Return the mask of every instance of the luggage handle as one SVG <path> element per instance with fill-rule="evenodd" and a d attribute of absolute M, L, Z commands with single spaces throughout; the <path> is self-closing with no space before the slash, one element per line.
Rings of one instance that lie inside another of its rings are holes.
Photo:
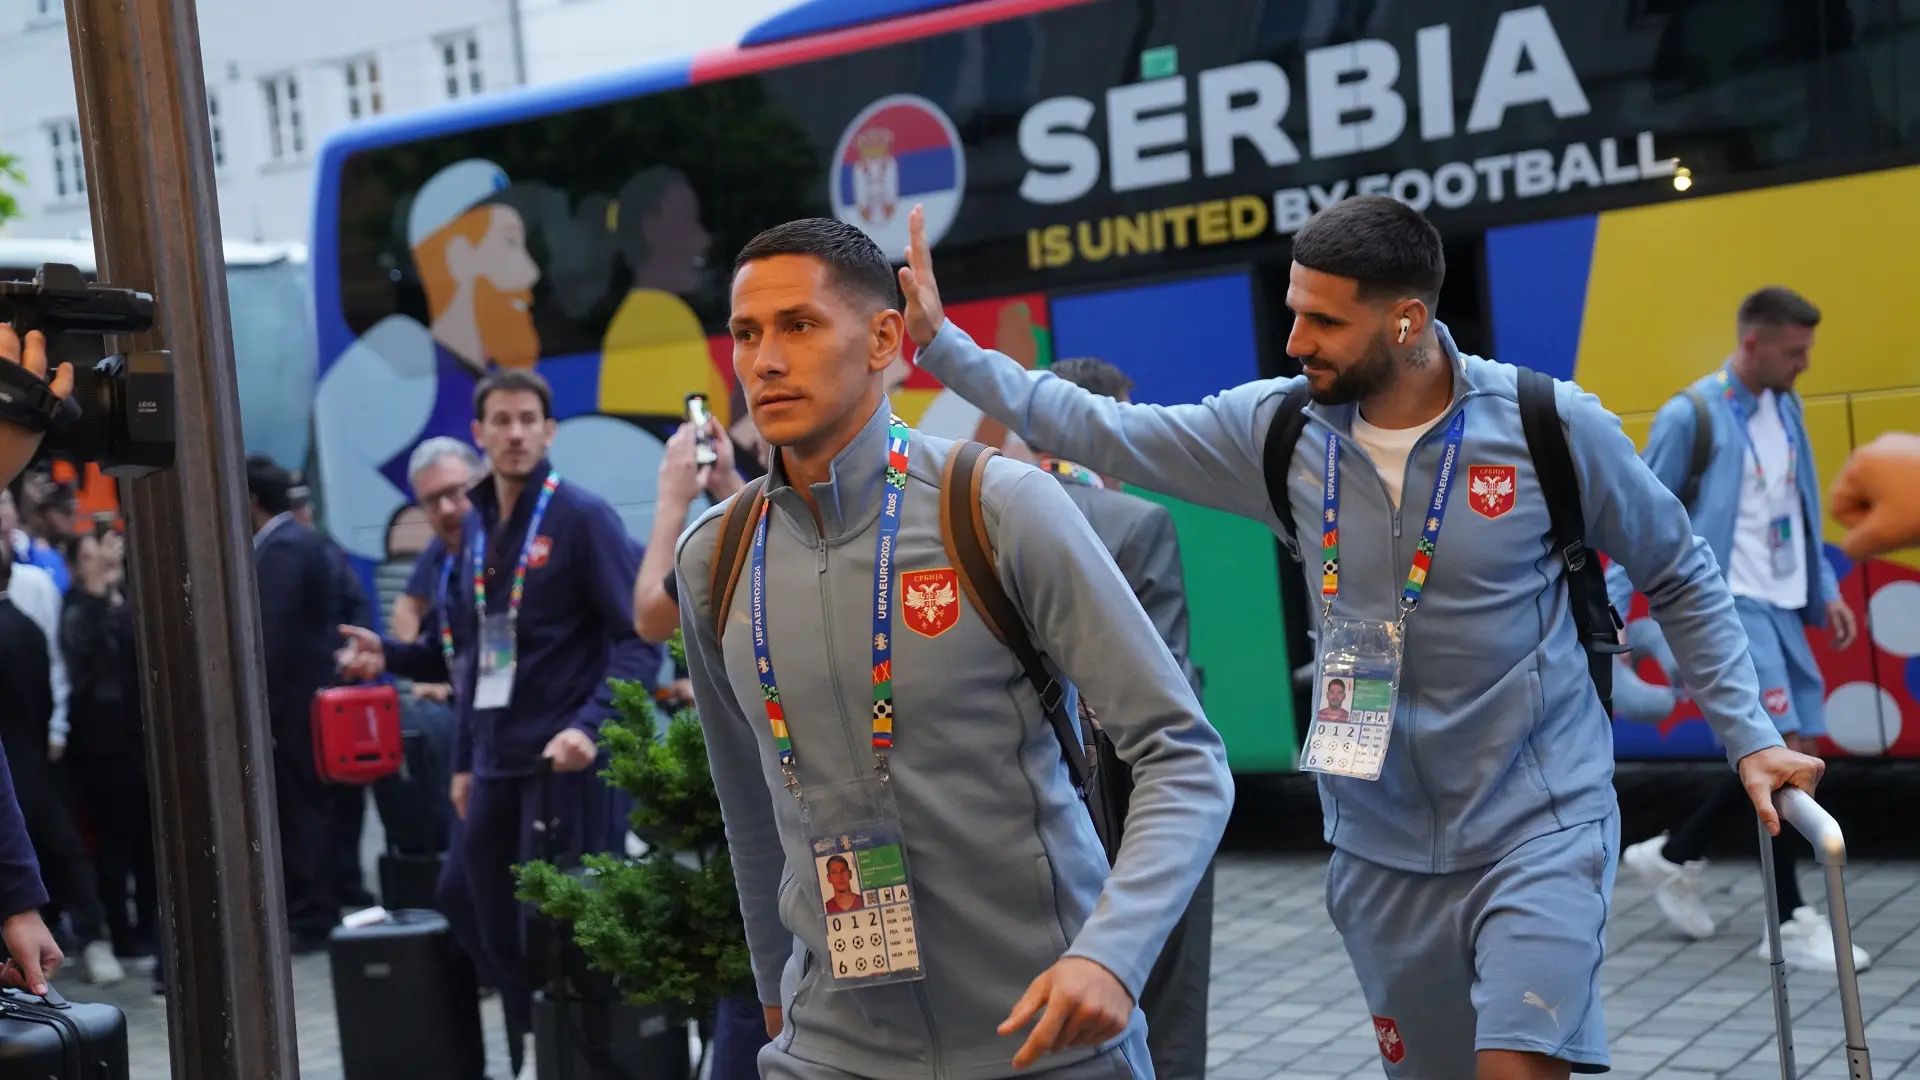
<path fill-rule="evenodd" d="M 1837 821 L 1808 792 L 1791 785 L 1773 793 L 1773 802 L 1782 820 L 1810 842 L 1816 860 L 1825 870 L 1829 922 L 1832 928 L 1849 1071 L 1851 1080 L 1872 1080 L 1872 1070 L 1865 1037 L 1863 1013 L 1854 959 L 1844 881 L 1846 850 L 1844 835 Z M 1788 1002 L 1786 965 L 1780 933 L 1780 903 L 1775 885 L 1772 840 L 1763 822 L 1758 825 L 1768 944 L 1782 1080 L 1795 1080 L 1797 1074 L 1791 1035 L 1791 1010 Z"/>

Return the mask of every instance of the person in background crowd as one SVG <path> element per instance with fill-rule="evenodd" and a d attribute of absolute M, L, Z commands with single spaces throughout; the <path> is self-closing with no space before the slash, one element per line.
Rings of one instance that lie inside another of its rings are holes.
<path fill-rule="evenodd" d="M 64 593 L 70 584 L 70 574 L 59 552 L 21 527 L 22 520 L 19 509 L 25 482 L 24 478 L 16 480 L 11 488 L 0 493 L 0 527 L 10 541 L 16 565 L 30 565 L 38 567 L 50 575 L 60 593 Z"/>
<path fill-rule="evenodd" d="M 1825 732 L 1824 681 L 1808 643 L 1808 629 L 1828 628 L 1836 651 L 1847 650 L 1858 636 L 1855 616 L 1842 596 L 1818 534 L 1821 518 L 1813 452 L 1794 383 L 1809 367 L 1820 311 L 1805 298 L 1777 285 L 1755 291 L 1742 301 L 1736 315 L 1736 348 L 1718 369 L 1669 401 L 1655 417 L 1642 458 L 1664 486 L 1689 501 L 1688 513 L 1716 558 L 1745 629 L 1766 712 L 1791 750 L 1817 755 L 1817 737 Z M 1673 830 L 1629 846 L 1621 859 L 1655 891 L 1659 908 L 1675 927 L 1698 940 L 1712 936 L 1717 928 L 1703 898 L 1704 853 L 1709 841 L 1747 797 L 1739 777 L 1726 774 L 1713 780 L 1705 799 Z M 1807 842 L 1789 829 L 1775 838 L 1773 865 L 1780 902 L 1782 950 L 1794 965 L 1833 971 L 1836 963 L 1830 925 L 1802 899 L 1796 871 L 1797 855 Z M 1626 611 L 1633 589 L 1618 563 L 1608 570 L 1609 595 L 1617 610 Z M 1696 439 L 1704 433 L 1716 451 L 1698 477 L 1690 475 Z M 1860 971 L 1870 966 L 1869 953 L 1855 945 L 1853 962 Z M 1709 431 L 1698 432 L 1697 409 L 1705 407 Z M 1764 933 L 1756 955 L 1771 958 Z"/>
<path fill-rule="evenodd" d="M 0 703 L 0 745 L 4 746 L 19 807 L 40 863 L 51 871 L 53 897 L 69 920 L 90 980 L 99 984 L 117 983 L 125 974 L 108 939 L 95 870 L 45 750 L 54 709 L 48 634 L 38 621 L 23 612 L 12 599 L 14 565 L 11 551 L 0 550 Z"/>
<path fill-rule="evenodd" d="M 1882 556 L 1901 548 L 1920 546 L 1920 435 L 1888 431 L 1852 453 L 1833 483 L 1830 501 L 1832 515 L 1848 530 L 1840 545 L 1849 558 L 1859 560 Z"/>
<path fill-rule="evenodd" d="M 106 921 L 117 957 L 146 958 L 157 952 L 157 904 L 153 833 L 132 608 L 120 588 L 116 564 L 123 549 L 111 529 L 103 528 L 68 540 L 68 557 L 74 568 L 75 587 L 69 591 L 61 623 L 61 634 L 74 682 L 69 708 L 70 728 L 67 761 L 72 784 L 86 811 L 96 838 L 95 862 Z"/>
<path fill-rule="evenodd" d="M 1009 435 L 1009 455 L 1026 459 L 1057 479 L 1109 552 L 1186 677 L 1197 699 L 1202 699 L 1202 675 L 1189 657 L 1189 616 L 1178 536 L 1173 516 L 1164 506 L 1121 490 L 1121 484 Z M 1140 1006 L 1147 1020 L 1149 1048 L 1157 1080 L 1200 1080 L 1205 1076 L 1215 868 L 1210 862 L 1156 960 L 1141 994 Z M 1055 362 L 1047 370 L 1096 394 L 1127 402 L 1134 382 L 1117 366 L 1095 358 L 1071 358 Z"/>
<path fill-rule="evenodd" d="M 630 598 L 641 554 L 606 500 L 561 478 L 547 458 L 557 429 L 547 381 L 531 371 L 501 368 L 482 379 L 473 394 L 473 435 L 486 454 L 492 473 L 468 492 L 474 509 L 467 517 L 444 624 L 437 617 L 414 644 L 387 640 L 362 627 L 341 626 L 350 641 L 338 659 L 343 671 L 363 679 L 386 673 L 453 682 L 458 689 L 451 801 L 464 823 L 442 876 L 441 911 L 468 904 L 478 941 L 464 942 L 500 992 L 515 1070 L 530 1073 L 533 973 L 523 944 L 527 907 L 516 900 L 512 867 L 533 858 L 622 849 L 627 800 L 595 773 L 603 757 L 597 738 L 602 721 L 615 714 L 609 680 L 640 681 L 651 690 L 661 666 L 659 650 L 636 637 Z M 537 834 L 533 824 L 544 813 L 558 820 L 558 828 Z"/>
<path fill-rule="evenodd" d="M 0 936 L 9 957 L 0 969 L 0 984 L 44 996 L 50 979 L 64 962 L 63 954 L 38 911 L 48 900 L 29 834 L 12 785 L 10 764 L 0 749 Z M 0 422 L 0 486 L 10 485 L 38 450 L 43 434 L 13 424 Z M 49 379 L 45 335 L 33 330 L 22 340 L 11 327 L 0 322 L 0 362 L 20 364 L 38 378 Z M 49 381 L 51 393 L 63 400 L 72 393 L 72 365 L 62 363 Z M 4 551 L 0 554 L 10 568 L 13 561 Z"/>
<path fill-rule="evenodd" d="M 666 642 L 679 627 L 680 611 L 673 552 L 695 502 L 704 496 L 709 505 L 724 501 L 739 490 L 744 482 L 736 465 L 737 437 L 723 430 L 717 418 L 709 417 L 708 434 L 713 437 L 717 461 L 702 468 L 695 461 L 696 436 L 691 423 L 683 423 L 668 440 L 659 468 L 652 534 L 633 587 L 636 630 L 644 641 Z M 712 1080 L 758 1080 L 757 1055 L 768 1039 L 760 1003 L 752 998 L 726 997 L 718 1001 L 712 1023 Z M 682 664 L 677 666 L 672 696 L 674 705 L 693 705 L 692 685 Z"/>
<path fill-rule="evenodd" d="M 366 887 L 360 849 L 364 831 L 368 792 L 358 785 L 337 785 L 329 788 L 333 848 L 332 867 L 336 892 L 343 908 L 360 909 L 374 906 L 376 901 Z M 289 497 L 293 521 L 315 534 L 326 549 L 333 573 L 336 609 L 334 613 L 334 624 L 362 625 L 369 622 L 370 604 L 345 552 L 330 536 L 316 528 L 309 490 L 300 474 L 293 474 Z"/>
<path fill-rule="evenodd" d="M 270 459 L 256 455 L 247 460 L 267 681 L 269 717 L 274 746 L 275 782 L 289 922 L 296 954 L 323 950 L 340 913 L 333 835 L 334 793 L 319 777 L 312 748 L 311 705 L 315 692 L 333 683 L 339 591 L 332 558 L 322 538 L 293 518 L 290 475 Z"/>

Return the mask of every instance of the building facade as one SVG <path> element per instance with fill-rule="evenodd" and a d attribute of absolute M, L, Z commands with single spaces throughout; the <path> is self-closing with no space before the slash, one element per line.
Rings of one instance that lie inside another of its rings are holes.
<path fill-rule="evenodd" d="M 310 227 L 313 159 L 319 143 L 340 126 L 530 84 L 566 80 L 730 44 L 757 21 L 790 6 L 793 0 L 710 0 L 695 6 L 652 0 L 335 0 L 320 5 L 287 0 L 200 0 L 199 22 L 223 234 L 230 240 L 304 243 Z M 91 231 L 64 0 L 0 0 L 0 65 L 15 86 L 33 87 L 0 115 L 0 153 L 15 157 L 23 179 L 0 176 L 0 188 L 15 196 L 22 215 L 0 229 L 11 237 L 85 238 Z"/>

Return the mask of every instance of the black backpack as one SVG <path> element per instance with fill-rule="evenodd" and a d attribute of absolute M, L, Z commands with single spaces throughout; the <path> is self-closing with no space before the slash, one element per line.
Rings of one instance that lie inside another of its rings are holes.
<path fill-rule="evenodd" d="M 1682 393 L 1690 400 L 1695 421 L 1694 435 L 1688 476 L 1681 490 L 1676 494 L 1692 515 L 1701 478 L 1712 456 L 1712 433 L 1711 420 L 1705 399 L 1697 389 L 1689 388 Z"/>
<path fill-rule="evenodd" d="M 1584 543 L 1584 518 L 1579 497 L 1579 486 L 1555 400 L 1552 377 L 1521 367 L 1518 371 L 1518 402 L 1529 453 L 1549 508 L 1554 543 L 1564 561 L 1577 633 L 1588 655 L 1590 675 L 1602 705 L 1611 717 L 1612 656 L 1629 651 L 1618 639 L 1624 624 L 1607 598 L 1603 569 L 1597 557 Z M 1272 420 L 1263 451 L 1263 471 L 1273 510 L 1285 531 L 1295 561 L 1302 560 L 1285 483 L 1296 443 L 1305 429 L 1309 389 L 1304 381 L 1288 392 Z"/>

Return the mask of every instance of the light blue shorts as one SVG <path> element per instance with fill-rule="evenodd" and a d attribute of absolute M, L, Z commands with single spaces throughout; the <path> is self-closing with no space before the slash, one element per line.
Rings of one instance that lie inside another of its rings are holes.
<path fill-rule="evenodd" d="M 1826 731 L 1824 719 L 1825 683 L 1807 638 L 1807 628 L 1800 613 L 1742 596 L 1734 599 L 1749 640 L 1751 656 L 1759 682 L 1762 704 L 1781 734 L 1823 735 Z"/>
<path fill-rule="evenodd" d="M 1478 1050 L 1512 1050 L 1538 1053 L 1569 1061 L 1575 1073 L 1607 1072 L 1609 1064 L 1598 977 L 1605 952 L 1605 929 L 1619 852 L 1618 810 L 1607 818 L 1532 839 L 1489 867 L 1449 874 L 1422 874 L 1387 868 L 1337 850 L 1330 861 L 1327 880 L 1327 908 L 1352 960 L 1373 1018 L 1387 1076 L 1400 1080 L 1473 1080 Z"/>

